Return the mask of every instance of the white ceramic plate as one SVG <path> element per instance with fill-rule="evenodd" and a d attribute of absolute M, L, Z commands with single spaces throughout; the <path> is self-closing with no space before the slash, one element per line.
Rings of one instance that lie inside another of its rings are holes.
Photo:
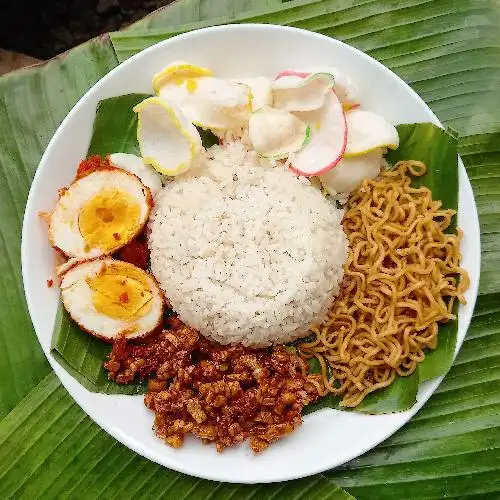
<path fill-rule="evenodd" d="M 151 92 L 151 76 L 173 60 L 186 60 L 213 69 L 216 75 L 226 77 L 257 75 L 273 76 L 281 70 L 318 65 L 336 66 L 352 77 L 359 87 L 363 108 L 382 114 L 394 124 L 430 121 L 439 125 L 439 121 L 421 99 L 401 80 L 389 70 L 365 54 L 336 40 L 298 29 L 268 25 L 231 25 L 200 30 L 173 38 L 148 49 L 123 63 L 100 81 L 79 101 L 57 130 L 42 159 L 31 187 L 25 214 L 22 238 L 22 263 L 25 291 L 30 314 L 39 340 L 50 363 L 66 388 L 80 406 L 94 421 L 122 443 L 151 460 L 178 471 L 207 479 L 244 483 L 283 481 L 309 475 L 330 469 L 358 456 L 387 438 L 411 418 L 432 394 L 442 379 L 436 379 L 420 385 L 417 404 L 409 411 L 389 415 L 371 416 L 332 410 L 323 410 L 305 417 L 303 427 L 256 457 L 246 444 L 217 454 L 214 446 L 204 446 L 197 440 L 188 440 L 182 449 L 175 450 L 166 446 L 151 431 L 153 417 L 143 404 L 141 396 L 110 396 L 88 392 L 57 364 L 50 353 L 51 336 L 59 295 L 57 288 L 47 288 L 46 282 L 54 273 L 54 252 L 48 245 L 46 224 L 38 217 L 39 211 L 52 209 L 56 201 L 58 188 L 68 185 L 74 177 L 77 164 L 86 155 L 96 108 L 100 99 L 135 92 Z M 471 185 L 460 161 L 459 225 L 466 232 L 462 247 L 464 268 L 469 270 L 471 285 L 466 295 L 468 302 L 466 306 L 461 306 L 457 350 L 462 343 L 471 318 L 479 280 L 480 258 L 479 225 Z"/>

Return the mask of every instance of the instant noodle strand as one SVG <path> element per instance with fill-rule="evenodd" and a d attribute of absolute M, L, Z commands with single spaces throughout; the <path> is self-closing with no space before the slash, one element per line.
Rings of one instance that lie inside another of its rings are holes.
<path fill-rule="evenodd" d="M 433 201 L 431 191 L 425 187 L 412 188 L 410 176 L 423 176 L 427 168 L 421 161 L 399 161 L 392 170 L 384 170 L 376 180 L 366 179 L 360 188 L 350 196 L 343 223 L 350 245 L 342 291 L 332 307 L 327 320 L 321 327 L 311 330 L 317 335 L 314 341 L 300 344 L 299 352 L 306 359 L 316 357 L 321 367 L 324 394 L 329 392 L 343 396 L 340 405 L 354 408 L 371 392 L 389 385 L 399 376 L 409 376 L 425 358 L 425 351 L 437 347 L 439 323 L 455 319 L 453 308 L 455 300 L 465 303 L 463 294 L 469 284 L 468 273 L 459 266 L 461 256 L 459 249 L 462 232 L 455 234 L 445 233 L 456 211 L 441 208 L 441 201 Z"/>

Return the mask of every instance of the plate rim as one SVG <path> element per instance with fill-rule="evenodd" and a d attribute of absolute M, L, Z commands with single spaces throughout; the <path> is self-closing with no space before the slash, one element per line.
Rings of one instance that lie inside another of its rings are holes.
<path fill-rule="evenodd" d="M 41 341 L 42 335 L 38 331 L 32 319 L 35 306 L 26 285 L 28 270 L 27 262 L 29 257 L 27 245 L 28 219 L 32 211 L 32 204 L 38 178 L 41 176 L 39 168 L 47 159 L 61 130 L 84 105 L 88 95 L 127 65 L 170 43 L 175 40 L 198 36 L 200 32 L 221 31 L 236 29 L 243 30 L 261 28 L 279 31 L 295 31 L 347 47 L 359 57 L 366 58 L 404 85 L 407 91 L 423 104 L 437 126 L 445 128 L 423 99 L 403 80 L 391 70 L 367 54 L 337 39 L 299 28 L 269 24 L 227 24 L 198 29 L 164 40 L 136 54 L 114 68 L 91 87 L 76 103 L 60 124 L 46 147 L 33 178 L 28 195 L 23 220 L 21 244 L 21 264 L 24 291 L 30 317 L 41 347 L 52 368 L 71 397 L 96 424 L 132 451 L 154 462 L 171 469 L 185 474 L 204 479 L 234 483 L 254 484 L 279 482 L 302 478 L 323 472 L 339 466 L 374 448 L 397 431 L 413 417 L 434 393 L 446 374 L 432 380 L 433 388 L 426 397 L 421 399 L 409 410 L 401 412 L 405 417 L 401 423 L 395 426 L 380 439 L 357 451 L 350 458 L 326 467 L 322 465 L 316 468 L 312 467 L 300 474 L 284 474 L 271 479 L 248 478 L 243 471 L 231 471 L 240 475 L 229 475 L 222 478 L 220 475 L 191 470 L 183 463 L 171 461 L 166 457 L 159 458 L 156 454 L 150 452 L 143 446 L 132 444 L 122 432 L 108 423 L 106 418 L 94 414 L 90 406 L 82 402 L 80 396 L 76 394 L 67 378 L 72 378 L 47 350 L 43 346 Z M 464 165 L 458 154 L 459 178 L 459 192 L 472 199 L 473 213 L 467 216 L 472 218 L 471 223 L 474 227 L 474 236 L 470 242 L 474 248 L 474 252 L 481 258 L 479 218 L 471 184 Z M 454 360 L 462 345 L 471 321 L 478 293 L 480 260 L 477 264 L 478 272 L 471 280 L 469 305 L 471 313 L 464 321 L 464 338 L 457 342 Z M 311 418 L 314 414 L 304 416 L 304 420 Z M 83 391 L 88 391 L 76 381 Z M 324 408 L 322 411 L 337 411 Z"/>

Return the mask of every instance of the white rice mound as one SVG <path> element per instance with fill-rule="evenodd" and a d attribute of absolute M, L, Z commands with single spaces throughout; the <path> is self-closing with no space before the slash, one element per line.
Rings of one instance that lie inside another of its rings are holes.
<path fill-rule="evenodd" d="M 167 184 L 155 199 L 155 208 L 150 219 L 149 245 L 151 252 L 151 268 L 166 296 L 182 320 L 208 338 L 223 344 L 240 343 L 246 346 L 259 347 L 288 342 L 304 336 L 310 327 L 323 321 L 338 291 L 343 275 L 343 265 L 347 255 L 347 240 L 341 226 L 342 213 L 308 181 L 280 167 L 264 168 L 256 154 L 240 142 L 233 142 L 223 147 L 215 146 L 210 149 L 204 166 Z"/>

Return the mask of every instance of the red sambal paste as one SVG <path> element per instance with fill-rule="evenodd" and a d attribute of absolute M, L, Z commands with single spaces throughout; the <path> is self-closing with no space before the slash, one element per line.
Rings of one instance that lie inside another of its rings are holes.
<path fill-rule="evenodd" d="M 104 157 L 104 158 L 98 155 L 93 155 L 81 161 L 77 169 L 76 180 L 86 176 L 95 171 L 108 169 L 112 168 L 116 168 L 111 162 L 108 156 Z"/>
<path fill-rule="evenodd" d="M 145 231 L 144 231 L 130 242 L 119 250 L 115 256 L 116 259 L 132 264 L 144 270 L 146 270 L 148 266 L 150 254 L 146 238 Z"/>

